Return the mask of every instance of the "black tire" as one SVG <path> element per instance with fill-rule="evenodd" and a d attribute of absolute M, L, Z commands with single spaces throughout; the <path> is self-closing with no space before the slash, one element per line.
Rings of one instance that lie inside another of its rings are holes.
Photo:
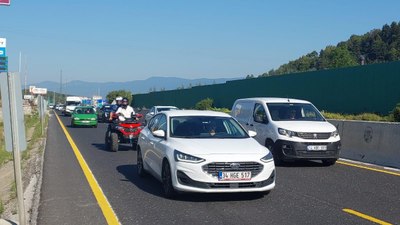
<path fill-rule="evenodd" d="M 137 150 L 138 146 L 137 144 L 137 140 L 134 140 L 132 143 L 132 148 L 133 150 Z"/>
<path fill-rule="evenodd" d="M 324 159 L 326 160 L 322 160 L 323 165 L 326 166 L 331 166 L 335 164 L 337 160 L 338 159 Z"/>
<path fill-rule="evenodd" d="M 114 133 L 111 133 L 110 143 L 111 149 L 111 151 L 117 152 L 119 147 L 118 136 L 118 134 L 113 132 Z"/>
<path fill-rule="evenodd" d="M 144 168 L 143 165 L 143 160 L 142 156 L 141 151 L 142 150 L 138 149 L 137 154 L 137 170 L 139 177 L 144 177 L 148 174 L 147 173 Z"/>
<path fill-rule="evenodd" d="M 274 143 L 270 140 L 269 139 L 266 143 L 266 147 L 270 150 L 273 156 L 275 165 L 278 166 L 282 165 L 283 163 L 282 157 L 281 154 L 283 154 L 277 151 L 279 150 L 275 149 L 274 148 Z"/>
<path fill-rule="evenodd" d="M 175 197 L 176 193 L 172 184 L 172 177 L 171 173 L 170 164 L 167 162 L 169 161 L 164 161 L 162 168 L 162 184 L 165 197 L 170 199 Z"/>
<path fill-rule="evenodd" d="M 71 119 L 71 127 L 75 127 L 76 126 Z"/>
<path fill-rule="evenodd" d="M 110 132 L 111 131 L 107 130 L 105 136 L 105 146 L 107 150 L 110 150 L 110 146 L 111 148 L 110 143 Z"/>
<path fill-rule="evenodd" d="M 92 127 L 96 128 L 98 127 L 98 126 L 97 124 Z"/>

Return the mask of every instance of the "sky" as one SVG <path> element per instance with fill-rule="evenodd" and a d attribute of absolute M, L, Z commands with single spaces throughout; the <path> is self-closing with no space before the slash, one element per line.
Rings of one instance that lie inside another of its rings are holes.
<path fill-rule="evenodd" d="M 19 56 L 22 52 L 21 74 L 27 77 L 28 84 L 46 81 L 59 81 L 61 69 L 64 82 L 75 80 L 103 82 L 120 82 L 146 79 L 153 76 L 194 78 L 231 78 L 244 77 L 249 74 L 259 75 L 315 50 L 319 51 L 329 45 L 335 45 L 339 42 L 347 40 L 353 34 L 360 35 L 394 21 L 400 22 L 400 1 L 396 0 L 309 0 L 305 1 L 295 0 L 270 1 L 266 0 L 179 0 L 129 0 L 109 1 L 79 0 L 59 1 L 49 0 L 33 1 L 11 0 L 11 6 L 0 6 L 0 37 L 7 38 L 7 54 L 9 58 L 9 71 L 19 71 Z"/>

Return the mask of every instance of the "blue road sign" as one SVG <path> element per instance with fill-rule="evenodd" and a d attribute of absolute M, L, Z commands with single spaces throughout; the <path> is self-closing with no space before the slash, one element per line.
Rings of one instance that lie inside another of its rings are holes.
<path fill-rule="evenodd" d="M 6 56 L 6 48 L 4 47 L 0 47 L 0 58 L 2 56 Z"/>
<path fill-rule="evenodd" d="M 0 56 L 0 72 L 7 72 L 8 70 L 8 57 L 6 56 Z"/>

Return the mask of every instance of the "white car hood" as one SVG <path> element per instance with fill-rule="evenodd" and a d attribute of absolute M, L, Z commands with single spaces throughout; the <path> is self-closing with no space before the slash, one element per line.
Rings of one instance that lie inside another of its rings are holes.
<path fill-rule="evenodd" d="M 171 146 L 177 150 L 189 154 L 201 155 L 224 154 L 256 154 L 265 155 L 268 150 L 264 147 L 260 145 L 257 141 L 252 138 L 234 139 L 211 139 L 201 138 L 197 139 L 175 138 L 170 138 L 170 142 Z"/>
<path fill-rule="evenodd" d="M 274 122 L 278 128 L 281 128 L 292 131 L 297 132 L 325 133 L 332 132 L 336 130 L 336 127 L 326 121 L 276 121 Z"/>

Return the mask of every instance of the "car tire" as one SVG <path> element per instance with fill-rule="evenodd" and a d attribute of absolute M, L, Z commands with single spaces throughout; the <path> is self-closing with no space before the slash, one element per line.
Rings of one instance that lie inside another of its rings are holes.
<path fill-rule="evenodd" d="M 119 147 L 118 138 L 118 134 L 113 132 L 114 133 L 111 133 L 110 143 L 111 149 L 111 151 L 117 152 Z"/>
<path fill-rule="evenodd" d="M 136 140 L 132 142 L 132 148 L 133 150 L 137 150 L 138 146 L 137 144 L 137 140 Z"/>
<path fill-rule="evenodd" d="M 274 149 L 274 144 L 271 140 L 267 140 L 266 143 L 265 147 L 267 147 L 269 149 L 273 156 L 275 165 L 278 166 L 282 165 L 283 163 L 283 162 L 282 158 L 281 153 L 277 152 L 277 149 Z"/>
<path fill-rule="evenodd" d="M 74 125 L 73 121 L 71 121 L 71 125 L 69 126 L 74 127 L 75 127 L 75 123 Z"/>
<path fill-rule="evenodd" d="M 162 184 L 165 197 L 171 199 L 175 197 L 176 193 L 173 186 L 172 181 L 172 175 L 169 162 L 166 159 L 163 163 L 162 170 Z"/>
<path fill-rule="evenodd" d="M 324 159 L 326 160 L 322 160 L 323 165 L 326 166 L 331 166 L 335 164 L 337 160 L 338 159 Z"/>
<path fill-rule="evenodd" d="M 144 168 L 143 164 L 143 160 L 142 156 L 141 151 L 142 150 L 138 149 L 137 154 L 137 170 L 139 177 L 144 177 L 148 174 L 147 173 Z"/>
<path fill-rule="evenodd" d="M 97 125 L 92 126 L 95 128 L 96 128 L 99 126 Z"/>

